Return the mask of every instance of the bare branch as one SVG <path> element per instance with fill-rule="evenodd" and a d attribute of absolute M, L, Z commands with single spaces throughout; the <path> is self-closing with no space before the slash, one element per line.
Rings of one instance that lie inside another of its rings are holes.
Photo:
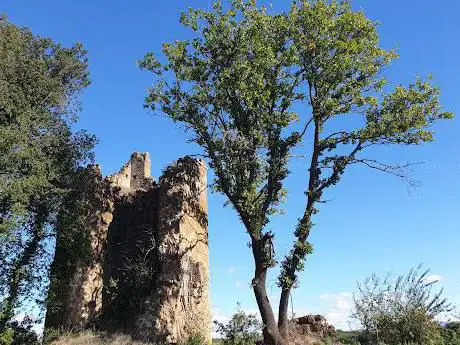
<path fill-rule="evenodd" d="M 416 189 L 420 183 L 415 179 L 411 178 L 412 171 L 411 171 L 410 167 L 418 165 L 423 164 L 423 162 L 417 162 L 402 164 L 391 164 L 380 162 L 376 160 L 372 159 L 356 159 L 350 164 L 362 164 L 372 169 L 387 173 L 397 177 L 401 179 L 403 183 L 407 185 L 409 193 Z"/>
<path fill-rule="evenodd" d="M 355 159 L 352 163 L 360 163 L 365 165 L 370 168 L 375 169 L 387 173 L 403 178 L 403 177 L 407 177 L 408 172 L 410 172 L 409 168 L 413 166 L 423 164 L 423 162 L 417 162 L 402 164 L 391 164 L 380 162 L 376 160 L 372 159 L 368 159 L 362 158 L 364 159 Z"/>

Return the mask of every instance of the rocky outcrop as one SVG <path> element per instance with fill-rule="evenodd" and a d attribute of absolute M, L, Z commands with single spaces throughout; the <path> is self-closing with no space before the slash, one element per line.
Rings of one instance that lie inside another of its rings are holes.
<path fill-rule="evenodd" d="M 335 337 L 335 330 L 333 326 L 328 324 L 327 320 L 321 315 L 307 315 L 302 317 L 296 318 L 291 321 L 289 328 L 289 332 L 290 344 L 297 345 L 303 345 L 307 344 L 314 343 L 323 339 L 327 337 Z"/>

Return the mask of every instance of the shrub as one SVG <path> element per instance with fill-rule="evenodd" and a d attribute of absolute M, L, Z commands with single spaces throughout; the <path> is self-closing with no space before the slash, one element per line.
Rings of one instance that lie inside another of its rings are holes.
<path fill-rule="evenodd" d="M 0 345 L 11 345 L 13 342 L 14 331 L 10 328 L 6 328 L 1 332 L 0 333 Z"/>
<path fill-rule="evenodd" d="M 201 334 L 197 333 L 198 334 L 194 334 L 189 337 L 186 342 L 185 342 L 181 345 L 206 345 L 208 344 L 205 338 Z"/>
<path fill-rule="evenodd" d="M 432 293 L 432 287 L 436 282 L 426 280 L 429 270 L 421 271 L 421 266 L 411 270 L 407 276 L 400 276 L 393 280 L 388 274 L 383 280 L 374 274 L 359 285 L 359 295 L 354 297 L 354 311 L 353 315 L 365 328 L 369 343 L 376 343 L 383 342 L 389 345 L 394 345 L 410 343 L 427 345 L 434 344 L 442 344 L 441 330 L 438 324 L 434 321 L 435 317 L 452 309 L 447 300 L 442 297 L 442 290 L 436 293 Z"/>
<path fill-rule="evenodd" d="M 361 334 L 362 333 L 357 331 L 353 332 L 346 332 L 338 330 L 337 333 L 337 338 L 338 342 L 344 345 L 360 345 L 360 341 L 359 340 Z"/>
<path fill-rule="evenodd" d="M 32 329 L 32 325 L 15 321 L 8 324 L 8 325 L 0 334 L 0 345 L 33 345 L 38 344 L 38 340 L 37 335 Z"/>
<path fill-rule="evenodd" d="M 441 334 L 443 341 L 443 345 L 460 345 L 460 322 L 451 322 L 444 325 L 441 329 Z"/>
<path fill-rule="evenodd" d="M 439 325 L 427 315 L 426 311 L 422 309 L 406 310 L 402 314 L 395 317 L 390 315 L 381 315 L 377 317 L 378 341 L 391 345 L 413 343 L 427 345 L 440 345 L 442 342 Z"/>
<path fill-rule="evenodd" d="M 261 339 L 261 330 L 262 326 L 259 320 L 255 314 L 248 314 L 243 311 L 239 307 L 237 312 L 232 317 L 228 323 L 224 324 L 216 321 L 214 322 L 217 332 L 223 336 L 222 341 L 224 345 L 254 345 L 257 341 Z"/>

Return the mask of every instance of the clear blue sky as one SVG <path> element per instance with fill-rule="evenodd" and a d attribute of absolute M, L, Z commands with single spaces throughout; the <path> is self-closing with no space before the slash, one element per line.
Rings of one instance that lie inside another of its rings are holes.
<path fill-rule="evenodd" d="M 301 282 L 293 297 L 296 313 L 315 312 L 326 314 L 336 325 L 345 327 L 350 301 L 350 294 L 356 290 L 356 282 L 373 272 L 382 273 L 389 270 L 399 274 L 422 262 L 442 279 L 441 283 L 448 297 L 460 305 L 460 154 L 460 118 L 436 126 L 436 142 L 416 148 L 390 148 L 376 152 L 380 157 L 398 161 L 425 161 L 426 165 L 416 168 L 415 175 L 422 184 L 415 193 L 409 194 L 405 186 L 396 178 L 357 168 L 348 171 L 340 184 L 326 195 L 331 202 L 322 206 L 311 237 L 315 252 L 308 260 Z M 152 155 L 152 175 L 159 175 L 162 168 L 180 156 L 200 151 L 187 142 L 182 130 L 164 118 L 154 118 L 142 107 L 145 92 L 151 81 L 148 74 L 139 70 L 135 64 L 148 50 L 160 51 L 162 42 L 189 37 L 189 33 L 178 22 L 179 12 L 189 6 L 209 8 L 210 0 L 128 1 L 115 0 L 79 1 L 45 0 L 1 0 L 0 12 L 6 12 L 12 22 L 30 27 L 34 33 L 50 37 L 67 45 L 78 40 L 88 49 L 92 84 L 84 94 L 80 126 L 96 134 L 100 140 L 95 152 L 105 174 L 113 173 L 127 160 L 133 151 L 148 151 Z M 368 16 L 381 22 L 379 30 L 384 48 L 397 47 L 401 58 L 390 66 L 387 76 L 396 83 L 408 83 L 417 76 L 433 72 L 435 82 L 441 87 L 444 109 L 460 114 L 459 21 L 460 2 L 453 0 L 435 1 L 427 0 L 352 1 L 354 8 L 362 8 Z M 256 305 L 249 287 L 252 271 L 252 263 L 245 233 L 233 210 L 222 207 L 224 200 L 220 195 L 209 195 L 209 220 L 212 303 L 216 318 L 223 319 L 234 311 L 237 301 L 241 302 L 244 309 L 255 310 Z M 290 234 L 303 208 L 307 160 L 299 158 L 291 164 L 294 172 L 288 180 L 289 195 L 285 215 L 275 218 L 270 227 L 278 234 L 276 252 L 280 256 L 287 252 L 292 240 Z M 269 291 L 276 296 L 276 274 L 271 274 Z M 289 1 L 274 1 L 273 10 L 281 10 Z"/>

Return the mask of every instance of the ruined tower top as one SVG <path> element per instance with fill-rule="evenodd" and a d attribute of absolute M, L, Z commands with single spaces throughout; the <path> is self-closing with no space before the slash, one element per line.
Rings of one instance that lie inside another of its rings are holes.
<path fill-rule="evenodd" d="M 89 166 L 92 179 L 73 189 L 69 203 L 82 199 L 84 208 L 78 208 L 78 219 L 83 219 L 81 230 L 72 242 L 83 241 L 90 248 L 85 257 L 77 257 L 70 267 L 67 258 L 73 257 L 69 251 L 68 238 L 64 236 L 57 236 L 56 247 L 56 257 L 52 265 L 50 295 L 56 297 L 47 310 L 46 327 L 77 329 L 95 327 L 129 333 L 140 339 L 160 344 L 181 344 L 194 335 L 200 334 L 211 345 L 211 316 L 209 296 L 209 264 L 207 206 L 207 173 L 205 162 L 188 156 L 181 158 L 165 168 L 157 184 L 151 177 L 151 161 L 148 153 L 135 152 L 117 174 L 103 178 L 98 166 Z M 111 286 L 116 282 L 116 290 Z"/>
<path fill-rule="evenodd" d="M 111 183 L 123 189 L 129 190 L 148 189 L 152 184 L 153 180 L 151 177 L 151 162 L 149 153 L 134 152 L 131 156 L 130 160 L 120 169 L 119 173 L 109 176 L 108 178 Z"/>

